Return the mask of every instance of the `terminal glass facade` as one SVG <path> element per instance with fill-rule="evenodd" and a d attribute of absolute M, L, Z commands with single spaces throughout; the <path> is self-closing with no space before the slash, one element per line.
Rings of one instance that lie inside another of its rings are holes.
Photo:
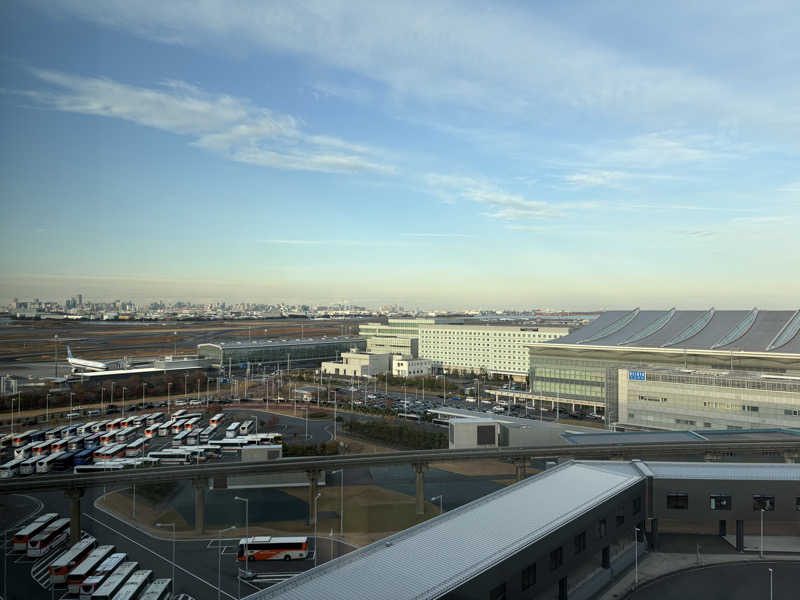
<path fill-rule="evenodd" d="M 229 363 L 235 366 L 245 363 L 258 363 L 284 368 L 288 365 L 306 362 L 319 362 L 327 360 L 336 360 L 342 352 L 347 352 L 352 349 L 365 350 L 366 343 L 362 338 L 338 338 L 291 340 L 270 340 L 262 342 L 245 343 L 198 344 L 198 355 L 202 358 L 208 358 L 216 366 L 226 367 Z"/>

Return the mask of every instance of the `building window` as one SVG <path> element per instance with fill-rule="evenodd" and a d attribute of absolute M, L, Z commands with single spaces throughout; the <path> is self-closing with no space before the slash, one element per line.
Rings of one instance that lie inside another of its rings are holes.
<path fill-rule="evenodd" d="M 586 549 L 586 532 L 582 532 L 574 537 L 574 553 L 579 554 Z"/>
<path fill-rule="evenodd" d="M 616 519 L 616 526 L 618 527 L 624 524 L 625 520 L 625 514 L 624 505 L 622 505 L 617 508 Z"/>
<path fill-rule="evenodd" d="M 688 510 L 688 493 L 677 492 L 667 493 L 667 508 L 677 510 Z"/>
<path fill-rule="evenodd" d="M 552 571 L 556 570 L 562 566 L 563 562 L 563 552 L 561 547 L 559 547 L 550 553 L 550 570 Z"/>
<path fill-rule="evenodd" d="M 491 590 L 489 594 L 489 600 L 506 600 L 506 587 L 505 582 L 496 587 Z"/>
<path fill-rule="evenodd" d="M 633 499 L 632 508 L 632 514 L 636 515 L 640 513 L 641 511 L 641 497 L 637 497 Z"/>
<path fill-rule="evenodd" d="M 796 497 L 795 502 L 795 509 L 796 511 L 800 511 L 800 497 Z"/>
<path fill-rule="evenodd" d="M 600 519 L 597 523 L 597 534 L 598 538 L 602 538 L 606 537 L 607 531 L 607 523 L 606 519 Z"/>
<path fill-rule="evenodd" d="M 490 425 L 488 426 L 477 426 L 477 445 L 493 445 L 495 442 L 495 427 Z"/>
<path fill-rule="evenodd" d="M 521 576 L 521 588 L 523 591 L 535 585 L 536 581 L 536 564 L 534 563 L 523 569 Z"/>
<path fill-rule="evenodd" d="M 760 511 L 762 510 L 767 511 L 774 511 L 775 507 L 775 496 L 757 495 L 753 495 L 753 511 Z"/>
<path fill-rule="evenodd" d="M 713 511 L 730 511 L 732 508 L 732 499 L 730 495 L 722 494 L 711 494 L 710 497 L 710 509 Z"/>

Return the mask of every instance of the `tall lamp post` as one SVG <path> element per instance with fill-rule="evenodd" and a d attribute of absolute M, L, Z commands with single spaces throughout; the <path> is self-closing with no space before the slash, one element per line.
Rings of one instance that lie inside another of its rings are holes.
<path fill-rule="evenodd" d="M 171 417 L 171 407 L 170 394 L 171 390 L 172 382 L 168 382 L 167 386 L 168 388 L 168 401 L 167 405 L 168 411 L 168 417 Z"/>
<path fill-rule="evenodd" d="M 440 495 L 433 497 L 429 500 L 433 501 L 431 502 L 439 500 L 440 514 L 444 513 L 443 512 L 443 494 L 440 494 Z"/>
<path fill-rule="evenodd" d="M 222 541 L 221 536 L 222 534 L 235 528 L 235 526 L 231 526 L 224 529 L 220 529 L 217 534 L 218 548 L 218 571 L 217 596 L 217 600 L 220 600 L 221 596 L 221 555 L 222 557 L 221 544 Z"/>
<path fill-rule="evenodd" d="M 341 468 L 330 472 L 333 474 L 340 474 L 340 537 L 344 538 L 343 537 L 343 486 L 344 470 L 345 469 Z"/>
<path fill-rule="evenodd" d="M 762 505 L 760 512 L 760 557 L 764 559 L 764 517 L 765 509 Z"/>
<path fill-rule="evenodd" d="M 73 398 L 75 394 L 71 392 L 70 393 L 70 407 L 69 420 L 69 424 L 71 425 L 73 409 Z"/>
<path fill-rule="evenodd" d="M 124 419 L 125 413 L 125 392 L 127 388 L 123 386 L 122 389 L 122 416 Z"/>
<path fill-rule="evenodd" d="M 249 499 L 235 496 L 235 501 L 241 501 L 245 503 L 246 530 L 245 541 L 245 565 L 247 566 L 250 557 L 248 553 L 249 549 L 248 547 L 249 543 Z"/>
<path fill-rule="evenodd" d="M 770 587 L 769 600 L 773 600 L 773 568 L 769 568 Z"/>
<path fill-rule="evenodd" d="M 170 523 L 156 523 L 156 527 L 171 527 L 173 536 L 172 553 L 172 589 L 173 595 L 175 591 L 176 582 L 175 577 L 175 523 L 174 522 Z"/>
<path fill-rule="evenodd" d="M 638 589 L 638 538 L 640 530 L 637 526 L 634 530 L 634 548 L 635 568 L 635 572 L 634 589 Z"/>
<path fill-rule="evenodd" d="M 323 492 L 318 492 L 314 499 L 314 517 L 315 515 L 314 524 L 314 567 L 317 567 L 318 546 L 317 530 L 318 522 L 318 500 L 321 496 Z"/>

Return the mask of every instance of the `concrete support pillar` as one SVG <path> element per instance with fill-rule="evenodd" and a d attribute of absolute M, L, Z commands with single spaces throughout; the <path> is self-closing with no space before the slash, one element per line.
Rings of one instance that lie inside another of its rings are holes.
<path fill-rule="evenodd" d="M 194 479 L 193 481 L 195 505 L 195 515 L 194 519 L 195 531 L 197 533 L 205 533 L 205 496 L 207 485 L 207 479 Z"/>
<path fill-rule="evenodd" d="M 80 500 L 83 494 L 83 489 L 76 489 L 78 488 L 65 490 L 65 497 L 71 501 L 70 544 L 74 544 L 81 540 L 81 511 Z"/>
<path fill-rule="evenodd" d="M 424 489 L 424 474 L 428 469 L 429 467 L 427 463 L 412 463 L 416 474 L 416 515 L 424 515 L 424 504 L 425 500 Z"/>
<path fill-rule="evenodd" d="M 658 539 L 658 519 L 654 518 L 651 520 L 650 543 L 651 548 L 653 551 L 657 551 Z"/>
<path fill-rule="evenodd" d="M 736 549 L 739 553 L 744 551 L 744 524 L 743 520 L 736 520 Z"/>
<path fill-rule="evenodd" d="M 314 469 L 306 471 L 309 482 L 309 501 L 308 499 L 309 506 L 308 513 L 309 515 L 308 524 L 314 523 L 316 519 L 315 502 L 315 498 L 318 492 L 318 481 L 320 474 L 320 469 Z"/>
<path fill-rule="evenodd" d="M 514 461 L 516 480 L 519 481 L 526 477 L 526 463 L 525 459 L 515 459 Z"/>
<path fill-rule="evenodd" d="M 727 522 L 725 519 L 721 519 L 720 521 L 719 519 L 719 536 L 723 537 L 727 535 Z"/>

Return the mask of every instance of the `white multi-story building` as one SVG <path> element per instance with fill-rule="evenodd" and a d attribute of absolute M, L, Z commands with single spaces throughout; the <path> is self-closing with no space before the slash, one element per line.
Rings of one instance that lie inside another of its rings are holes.
<path fill-rule="evenodd" d="M 414 318 L 389 318 L 387 324 L 375 322 L 359 324 L 359 335 L 366 340 L 366 351 L 372 353 L 386 353 L 399 354 L 415 358 L 419 356 L 418 348 L 419 328 L 424 325 L 450 323 L 463 323 L 463 317 L 418 317 Z"/>
<path fill-rule="evenodd" d="M 358 351 L 342 352 L 340 362 L 322 362 L 321 368 L 323 373 L 329 375 L 340 375 L 361 377 L 372 376 L 385 373 L 391 370 L 392 360 L 392 354 L 374 354 Z"/>
<path fill-rule="evenodd" d="M 394 377 L 409 377 L 429 375 L 432 371 L 433 362 L 425 359 L 417 359 L 406 356 L 398 355 L 394 355 L 392 362 L 392 373 Z"/>
<path fill-rule="evenodd" d="M 420 357 L 433 361 L 447 372 L 460 372 L 502 374 L 522 378 L 527 376 L 530 368 L 528 344 L 546 342 L 554 340 L 569 333 L 571 328 L 560 326 L 511 326 L 427 324 L 419 326 L 419 349 Z"/>

